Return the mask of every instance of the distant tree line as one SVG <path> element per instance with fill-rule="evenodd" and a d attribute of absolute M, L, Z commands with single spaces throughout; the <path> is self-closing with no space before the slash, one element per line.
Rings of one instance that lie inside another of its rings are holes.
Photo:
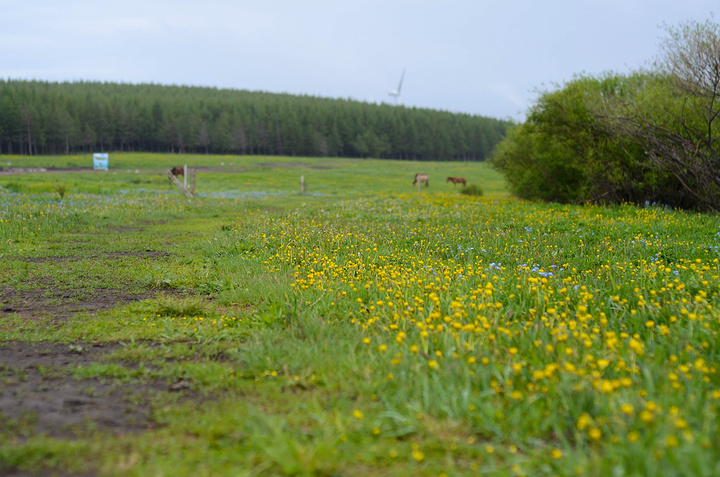
<path fill-rule="evenodd" d="M 655 203 L 679 208 L 712 211 L 720 211 L 720 26 L 708 20 L 704 23 L 689 22 L 676 27 L 665 27 L 668 34 L 661 44 L 661 53 L 653 68 L 624 75 L 609 73 L 597 76 L 579 76 L 556 90 L 542 93 L 530 110 L 526 122 L 513 127 L 494 153 L 493 163 L 506 177 L 512 191 L 521 198 L 571 203 L 597 202 L 610 203 Z"/>
<path fill-rule="evenodd" d="M 423 160 L 485 160 L 504 136 L 507 123 L 497 119 L 435 110 L 372 104 L 350 100 L 199 87 L 80 82 L 51 83 L 38 81 L 0 80 L 0 154 L 68 154 L 80 152 L 135 151 L 183 153 L 229 153 L 255 155 L 366 157 Z"/>

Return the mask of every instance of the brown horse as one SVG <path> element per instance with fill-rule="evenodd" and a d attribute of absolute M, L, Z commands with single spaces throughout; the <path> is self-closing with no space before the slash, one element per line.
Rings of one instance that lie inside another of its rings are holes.
<path fill-rule="evenodd" d="M 446 181 L 447 182 L 452 182 L 453 184 L 454 185 L 458 183 L 460 183 L 464 185 L 466 185 L 466 179 L 463 177 L 448 177 Z"/>
<path fill-rule="evenodd" d="M 422 183 L 424 182 L 426 187 L 429 187 L 429 179 L 427 175 L 421 173 L 417 173 L 414 178 L 413 185 L 417 184 L 418 182 Z"/>
<path fill-rule="evenodd" d="M 174 175 L 176 176 L 180 176 L 184 175 L 184 167 L 179 166 L 177 167 L 173 167 L 170 172 Z"/>

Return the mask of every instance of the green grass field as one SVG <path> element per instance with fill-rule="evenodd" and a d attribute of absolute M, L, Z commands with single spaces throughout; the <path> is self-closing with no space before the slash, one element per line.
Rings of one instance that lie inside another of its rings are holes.
<path fill-rule="evenodd" d="M 630 205 L 607 207 L 525 203 L 510 197 L 500 176 L 485 164 L 266 157 L 110 154 L 110 172 L 75 171 L 0 176 L 0 458 L 0 471 L 29 475 L 326 475 L 330 476 L 475 475 L 717 475 L 720 471 L 718 343 L 720 324 L 720 221 L 717 216 Z M 2 167 L 89 168 L 90 156 L 25 158 L 2 156 Z M 162 172 L 180 164 L 197 165 L 197 197 L 187 200 Z M 443 182 L 447 176 L 462 176 L 485 191 L 482 197 L 461 195 L 459 187 Z M 411 183 L 417 171 L 430 175 L 430 186 L 420 193 Z M 306 179 L 306 195 L 300 195 L 300 175 Z"/>

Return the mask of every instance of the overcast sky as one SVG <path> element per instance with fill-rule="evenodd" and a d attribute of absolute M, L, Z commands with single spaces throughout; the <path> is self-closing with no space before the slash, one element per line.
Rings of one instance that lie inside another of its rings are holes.
<path fill-rule="evenodd" d="M 387 93 L 397 88 L 403 68 L 407 70 L 401 92 L 402 104 L 522 121 L 538 90 L 569 80 L 577 73 L 626 72 L 648 64 L 656 57 L 663 24 L 674 25 L 690 20 L 706 21 L 714 10 L 716 23 L 720 14 L 719 0 L 414 0 L 212 0 L 194 1 L 172 0 L 0 0 L 0 79 L 76 80 L 193 85 L 346 98 L 376 102 L 395 102 Z"/>

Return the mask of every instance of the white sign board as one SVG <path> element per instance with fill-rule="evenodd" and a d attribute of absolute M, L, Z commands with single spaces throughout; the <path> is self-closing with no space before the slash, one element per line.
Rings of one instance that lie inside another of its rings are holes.
<path fill-rule="evenodd" d="M 103 170 L 107 171 L 109 168 L 109 157 L 108 153 L 93 153 L 93 165 L 95 170 Z"/>

